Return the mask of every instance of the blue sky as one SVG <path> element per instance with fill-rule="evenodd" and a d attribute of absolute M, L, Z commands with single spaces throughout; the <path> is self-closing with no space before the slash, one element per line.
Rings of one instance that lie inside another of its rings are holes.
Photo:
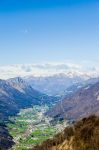
<path fill-rule="evenodd" d="M 72 61 L 76 63 L 87 62 L 93 62 L 94 64 L 99 61 L 99 4 L 98 0 L 0 0 L 0 65 L 21 64 L 37 63 L 48 62 L 57 62 Z"/>

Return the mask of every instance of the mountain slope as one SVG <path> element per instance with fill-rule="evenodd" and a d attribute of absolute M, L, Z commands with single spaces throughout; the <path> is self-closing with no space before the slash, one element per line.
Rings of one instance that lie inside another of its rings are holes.
<path fill-rule="evenodd" d="M 8 149 L 13 145 L 14 145 L 13 139 L 8 132 L 8 130 L 7 130 L 5 125 L 4 124 L 0 124 L 0 150 L 4 150 Z"/>
<path fill-rule="evenodd" d="M 41 93 L 35 90 L 29 85 L 25 83 L 25 81 L 20 78 L 14 78 L 6 81 L 4 80 L 0 80 L 0 150 L 5 150 L 12 146 L 13 144 L 12 138 L 9 134 L 6 128 L 6 122 L 9 120 L 9 116 L 15 115 L 21 110 L 19 109 L 31 107 L 34 105 L 49 104 L 54 103 L 57 99 L 58 98 L 51 97 Z"/>
<path fill-rule="evenodd" d="M 1 120 L 3 120 L 8 119 L 6 118 L 10 115 L 13 115 L 17 113 L 19 109 L 19 108 L 16 102 L 15 97 L 15 96 L 19 94 L 18 91 L 11 86 L 10 85 L 7 81 L 3 80 L 0 80 L 0 114 Z"/>
<path fill-rule="evenodd" d="M 39 92 L 35 90 L 22 79 L 20 78 L 13 78 L 6 81 L 4 80 L 0 80 L 0 118 L 1 116 L 3 120 L 4 119 L 9 115 L 13 115 L 17 113 L 21 108 L 25 108 L 30 107 L 34 105 L 49 104 L 54 103 L 57 99 L 57 98 L 49 96 L 46 95 Z"/>
<path fill-rule="evenodd" d="M 65 129 L 64 131 L 58 134 L 52 139 L 50 139 L 44 142 L 39 146 L 36 146 L 32 149 L 30 150 L 99 150 L 99 117 L 97 117 L 93 115 L 87 118 L 85 118 L 77 122 L 73 125 L 66 128 Z"/>
<path fill-rule="evenodd" d="M 58 117 L 56 116 L 66 118 L 72 120 L 73 120 L 77 119 L 82 118 L 91 114 L 96 113 L 98 114 L 99 112 L 99 82 L 96 83 L 92 85 L 88 85 L 80 89 L 75 93 L 71 96 L 62 100 L 63 101 L 57 102 L 59 103 L 47 112 L 47 116 L 48 115 L 52 117 Z"/>
<path fill-rule="evenodd" d="M 22 78 L 18 77 L 14 78 L 12 78 L 8 80 L 7 80 L 11 86 L 25 95 L 25 99 L 27 96 L 28 100 L 30 98 L 31 99 L 32 97 L 32 103 L 37 104 L 41 104 L 39 105 L 44 104 L 52 104 L 56 102 L 59 98 L 53 96 L 49 96 L 37 90 L 36 90 L 28 83 Z"/>

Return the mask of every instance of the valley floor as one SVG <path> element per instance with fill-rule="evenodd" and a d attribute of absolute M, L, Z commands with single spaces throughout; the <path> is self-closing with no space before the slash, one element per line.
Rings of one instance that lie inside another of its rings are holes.
<path fill-rule="evenodd" d="M 10 120 L 8 124 L 7 125 L 9 132 L 12 136 L 15 143 L 14 148 L 13 146 L 12 150 L 25 150 L 29 148 L 33 147 L 33 146 L 41 143 L 47 139 L 51 138 L 52 137 L 57 133 L 62 131 L 67 125 L 67 123 L 65 122 L 58 122 L 54 125 L 51 124 L 51 122 L 52 118 L 47 117 L 44 115 L 47 110 L 49 109 L 48 106 L 33 106 L 35 107 L 21 110 L 19 114 L 15 117 L 10 117 L 9 120 Z"/>

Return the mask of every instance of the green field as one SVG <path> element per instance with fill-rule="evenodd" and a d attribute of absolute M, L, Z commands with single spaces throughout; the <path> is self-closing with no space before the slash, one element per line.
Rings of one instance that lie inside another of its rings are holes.
<path fill-rule="evenodd" d="M 26 149 L 34 146 L 34 145 L 42 143 L 43 141 L 52 137 L 58 132 L 56 127 L 51 125 L 50 123 L 50 119 L 52 118 L 48 118 L 44 116 L 44 112 L 48 109 L 47 106 L 35 106 L 35 107 L 28 109 L 21 110 L 21 112 L 15 117 L 11 117 L 9 118 L 10 122 L 7 124 L 8 128 L 8 129 L 14 140 L 15 144 L 12 150 L 26 150 Z"/>

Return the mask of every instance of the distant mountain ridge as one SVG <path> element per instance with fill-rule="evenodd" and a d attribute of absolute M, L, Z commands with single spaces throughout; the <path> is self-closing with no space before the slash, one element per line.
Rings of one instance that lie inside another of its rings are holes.
<path fill-rule="evenodd" d="M 57 75 L 42 77 L 33 77 L 35 76 L 26 77 L 24 78 L 26 82 L 32 86 L 34 88 L 40 91 L 49 95 L 55 96 L 59 96 L 64 95 L 64 94 L 68 88 L 74 85 L 76 85 L 76 87 L 78 83 L 78 86 L 84 82 L 85 81 L 87 80 L 87 76 L 86 78 L 83 76 L 75 76 L 74 74 L 74 76 L 66 74 L 55 74 Z"/>
<path fill-rule="evenodd" d="M 47 63 L 31 64 L 18 64 L 14 65 L 0 66 L 0 78 L 2 79 L 6 79 L 15 77 L 19 76 L 23 77 L 26 76 L 33 76 L 33 75 L 37 77 L 44 77 L 57 75 L 64 74 L 69 77 L 79 76 L 80 77 L 86 78 L 89 79 L 87 78 L 97 77 L 99 74 L 99 67 L 98 69 L 95 65 L 94 68 L 92 65 L 88 67 L 87 67 L 83 64 L 77 64 L 70 62 L 63 62 L 57 63 L 59 62 L 54 63 L 56 62 L 50 63 L 51 62 Z"/>
<path fill-rule="evenodd" d="M 99 77 L 93 77 L 83 74 L 85 75 L 83 75 L 79 73 L 80 74 L 76 74 L 74 73 L 70 72 L 67 74 L 62 73 L 50 76 L 42 76 L 38 77 L 34 76 L 27 76 L 23 78 L 25 81 L 35 89 L 52 96 L 63 96 L 67 95 L 71 92 L 72 93 L 76 91 L 80 88 L 86 85 L 90 84 L 94 84 L 99 81 Z"/>

